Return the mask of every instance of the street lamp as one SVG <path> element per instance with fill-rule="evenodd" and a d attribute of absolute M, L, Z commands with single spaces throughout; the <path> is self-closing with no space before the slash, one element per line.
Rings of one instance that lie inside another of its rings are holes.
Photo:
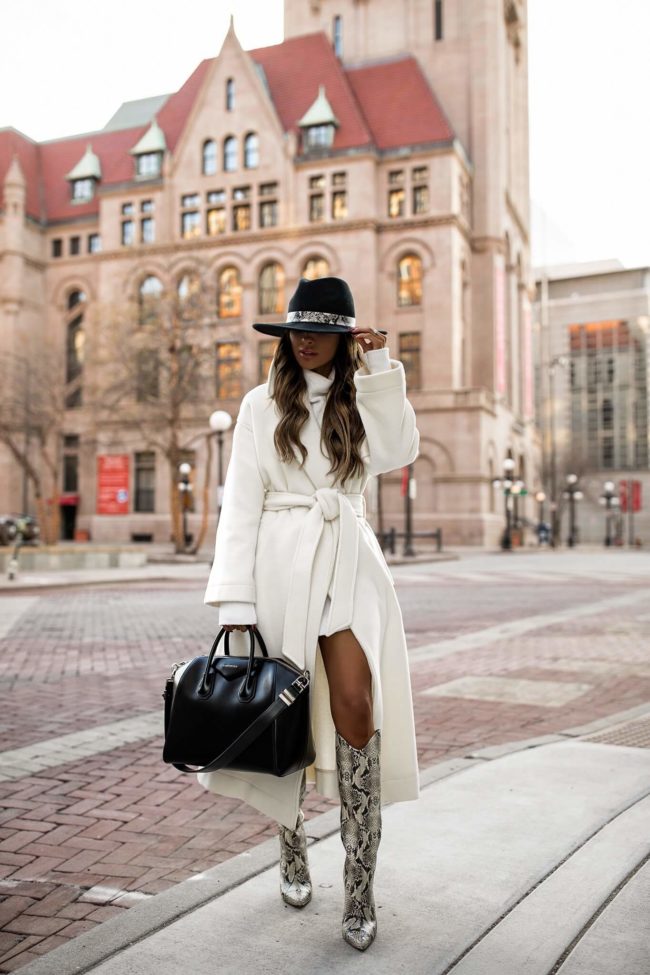
<path fill-rule="evenodd" d="M 493 487 L 497 489 L 503 488 L 505 512 L 505 527 L 501 542 L 501 548 L 504 550 L 511 550 L 512 546 L 512 498 L 513 482 L 512 477 L 515 466 L 515 460 L 507 456 L 503 462 L 503 478 L 493 480 Z"/>
<path fill-rule="evenodd" d="M 599 502 L 606 507 L 605 525 L 606 527 L 604 544 L 607 548 L 612 545 L 611 528 L 611 521 L 612 509 L 619 505 L 619 501 L 614 482 L 610 481 L 605 481 L 603 488 L 603 492 L 600 497 Z"/>
<path fill-rule="evenodd" d="M 405 530 L 403 556 L 412 558 L 415 554 L 412 543 L 412 502 L 416 497 L 416 482 L 413 476 L 413 464 L 409 464 L 404 470 L 405 490 Z"/>
<path fill-rule="evenodd" d="M 576 509 L 575 503 L 583 498 L 583 494 L 578 486 L 578 476 L 574 474 L 568 474 L 566 477 L 566 488 L 563 494 L 564 498 L 569 500 L 569 534 L 567 540 L 568 547 L 573 547 L 577 541 Z"/>
<path fill-rule="evenodd" d="M 190 482 L 191 464 L 184 462 L 179 465 L 180 480 L 178 484 L 182 514 L 183 544 L 183 548 L 186 549 L 189 543 L 187 528 L 187 511 L 190 505 L 190 501 L 192 492 L 192 486 Z"/>
<path fill-rule="evenodd" d="M 223 439 L 224 433 L 232 426 L 232 418 L 229 413 L 223 410 L 217 410 L 212 413 L 209 418 L 209 425 L 213 433 L 217 435 L 218 453 L 218 485 L 217 489 L 218 495 L 218 516 L 220 517 L 223 495 Z M 208 436 L 208 445 L 210 445 L 210 439 Z"/>
<path fill-rule="evenodd" d="M 559 537 L 559 528 L 557 494 L 556 445 L 555 416 L 555 371 L 558 366 L 565 367 L 569 362 L 569 358 L 565 355 L 556 355 L 550 361 L 548 367 L 549 378 L 550 422 L 550 498 L 551 520 L 551 546 L 554 547 Z"/>

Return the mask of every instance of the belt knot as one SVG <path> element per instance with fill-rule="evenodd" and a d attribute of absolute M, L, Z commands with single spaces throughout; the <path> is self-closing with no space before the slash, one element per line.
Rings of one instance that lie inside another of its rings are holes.
<path fill-rule="evenodd" d="M 313 497 L 320 507 L 325 521 L 332 521 L 339 517 L 340 510 L 339 505 L 339 493 L 336 489 L 330 488 L 320 488 L 315 491 Z"/>

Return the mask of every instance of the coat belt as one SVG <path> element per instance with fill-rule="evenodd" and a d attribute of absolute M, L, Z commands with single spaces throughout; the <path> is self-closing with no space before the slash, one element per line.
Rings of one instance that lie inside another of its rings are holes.
<path fill-rule="evenodd" d="M 352 620 L 360 535 L 358 518 L 365 518 L 365 497 L 361 494 L 347 494 L 334 488 L 320 488 L 313 495 L 269 490 L 265 495 L 264 510 L 276 511 L 296 507 L 310 508 L 303 521 L 290 575 L 283 633 L 282 653 L 301 668 L 305 667 L 309 624 L 319 624 L 328 591 L 331 599 L 330 627 L 333 631 L 348 628 Z M 326 521 L 334 528 L 334 569 L 331 581 L 327 576 L 331 553 L 324 544 L 323 535 Z M 312 637 L 317 640 L 318 631 Z"/>

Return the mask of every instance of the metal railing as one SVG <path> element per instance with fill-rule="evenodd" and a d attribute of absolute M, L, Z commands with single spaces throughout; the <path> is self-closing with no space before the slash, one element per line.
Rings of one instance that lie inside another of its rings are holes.
<path fill-rule="evenodd" d="M 404 553 L 406 556 L 408 546 L 407 539 L 433 539 L 436 544 L 436 551 L 441 553 L 443 544 L 442 535 L 442 529 L 440 528 L 430 532 L 418 531 L 413 531 L 407 534 L 406 532 L 398 532 L 394 527 L 382 533 L 377 533 L 377 537 L 382 550 L 395 554 L 396 550 L 396 543 L 398 538 L 405 539 L 405 549 Z"/>

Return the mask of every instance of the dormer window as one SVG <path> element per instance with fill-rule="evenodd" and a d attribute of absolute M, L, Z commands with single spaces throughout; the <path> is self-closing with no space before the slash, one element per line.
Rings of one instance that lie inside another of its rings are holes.
<path fill-rule="evenodd" d="M 162 162 L 162 153 L 144 153 L 136 157 L 136 175 L 145 178 L 154 178 L 160 175 Z"/>
<path fill-rule="evenodd" d="M 85 202 L 89 201 L 93 198 L 94 192 L 95 180 L 91 178 L 85 178 L 72 181 L 72 200 L 75 202 Z"/>
<path fill-rule="evenodd" d="M 333 144 L 339 122 L 334 113 L 325 92 L 325 87 L 321 85 L 316 99 L 298 123 L 303 135 L 303 152 L 309 152 L 320 149 L 329 149 Z"/>
<path fill-rule="evenodd" d="M 96 183 L 101 179 L 101 170 L 100 161 L 93 151 L 91 144 L 88 144 L 84 155 L 74 167 L 66 176 L 71 185 L 71 200 L 76 203 L 83 203 L 91 201 L 94 195 Z"/>
<path fill-rule="evenodd" d="M 135 158 L 136 172 L 136 177 L 142 179 L 153 179 L 161 176 L 163 158 L 166 147 L 166 139 L 155 118 L 149 128 L 130 152 Z"/>

